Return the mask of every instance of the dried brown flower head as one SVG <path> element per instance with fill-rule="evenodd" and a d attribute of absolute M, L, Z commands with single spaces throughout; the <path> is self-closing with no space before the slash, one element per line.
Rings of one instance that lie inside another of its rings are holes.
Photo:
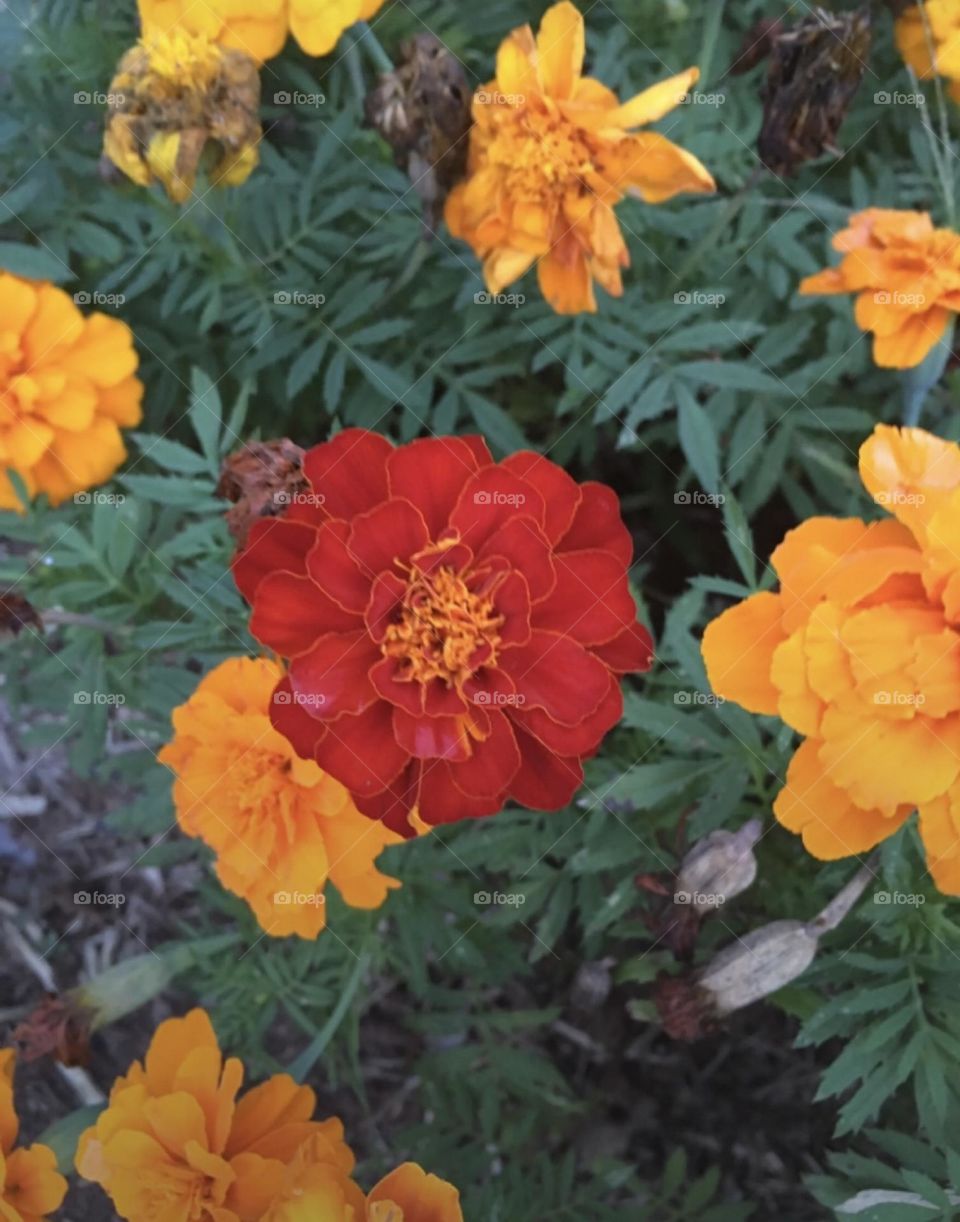
<path fill-rule="evenodd" d="M 249 529 L 258 518 L 281 514 L 298 494 L 307 492 L 308 486 L 302 472 L 303 450 L 287 438 L 263 442 L 249 442 L 224 460 L 216 494 L 234 504 L 226 515 L 229 530 L 241 548 L 245 545 Z"/>
<path fill-rule="evenodd" d="M 407 40 L 401 47 L 401 60 L 394 72 L 382 76 L 378 85 L 367 97 L 365 107 L 367 120 L 393 148 L 397 165 L 406 171 L 423 203 L 425 223 L 432 233 L 449 190 L 464 175 L 468 148 L 467 136 L 471 125 L 471 93 L 461 62 L 432 34 L 424 33 Z"/>
<path fill-rule="evenodd" d="M 848 12 L 834 13 L 819 8 L 792 27 L 782 30 L 773 42 L 769 67 L 762 97 L 764 108 L 763 122 L 758 141 L 758 151 L 763 164 L 780 176 L 792 175 L 802 164 L 826 152 L 836 152 L 836 138 L 866 69 L 872 41 L 871 9 L 865 7 Z"/>

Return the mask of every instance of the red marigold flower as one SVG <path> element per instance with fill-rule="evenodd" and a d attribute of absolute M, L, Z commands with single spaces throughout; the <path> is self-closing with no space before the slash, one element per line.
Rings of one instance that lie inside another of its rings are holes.
<path fill-rule="evenodd" d="M 397 447 L 373 431 L 349 429 L 307 452 L 302 466 L 311 491 L 294 498 L 284 517 L 257 522 L 233 566 L 237 584 L 252 606 L 251 630 L 259 642 L 290 659 L 288 673 L 275 690 L 271 718 L 296 749 L 346 786 L 360 811 L 409 837 L 422 819 L 428 826 L 498 812 L 509 797 L 527 807 L 552 811 L 566 805 L 583 780 L 582 764 L 622 714 L 619 675 L 650 668 L 653 642 L 637 615 L 626 577 L 633 547 L 613 490 L 594 482 L 578 485 L 564 470 L 533 452 L 522 452 L 496 464 L 480 437 L 430 438 Z"/>

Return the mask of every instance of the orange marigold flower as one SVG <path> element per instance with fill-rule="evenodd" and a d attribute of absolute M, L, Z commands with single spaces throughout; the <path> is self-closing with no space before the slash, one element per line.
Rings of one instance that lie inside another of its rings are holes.
<path fill-rule="evenodd" d="M 925 26 L 922 9 L 918 5 L 908 8 L 897 21 L 895 27 L 897 45 L 906 63 L 925 81 L 940 73 L 950 80 L 949 92 L 954 99 L 960 103 L 960 9 L 955 0 L 924 0 L 929 32 Z"/>
<path fill-rule="evenodd" d="M 770 559 L 782 583 L 779 593 L 760 592 L 723 613 L 706 628 L 702 649 L 714 691 L 756 713 L 778 715 L 806 738 L 792 760 L 773 811 L 784 826 L 802 835 L 806 850 L 824 861 L 864 852 L 890 835 L 918 808 L 930 872 L 943 892 L 960 893 L 960 448 L 920 430 L 880 426 L 860 450 L 860 474 L 867 491 L 894 516 L 869 523 L 857 519 L 811 518 L 789 533 Z"/>
<path fill-rule="evenodd" d="M 55 1155 L 49 1147 L 39 1144 L 14 1149 L 19 1130 L 19 1123 L 14 1103 L 13 1086 L 15 1055 L 12 1049 L 0 1049 L 0 1217 L 5 1222 L 41 1222 L 61 1205 L 67 1190 L 67 1180 L 57 1172 Z"/>
<path fill-rule="evenodd" d="M 109 1195 L 119 1216 L 132 1222 L 163 1218 L 201 1222 L 251 1222 L 255 1219 L 294 1222 L 309 1215 L 282 1208 L 294 1178 L 309 1168 L 325 1193 L 321 1200 L 331 1213 L 316 1212 L 309 1217 L 351 1217 L 346 1208 L 353 1205 L 362 1219 L 363 1196 L 349 1178 L 356 1160 L 343 1139 L 343 1127 L 339 1119 L 313 1120 L 315 1092 L 280 1073 L 238 1097 L 245 1070 L 235 1057 L 224 1060 L 207 1013 L 197 1008 L 182 1018 L 166 1020 L 156 1030 L 143 1063 L 137 1062 L 113 1085 L 108 1106 L 79 1140 L 76 1162 L 79 1175 L 100 1185 Z"/>
<path fill-rule="evenodd" d="M 138 0 L 144 31 L 152 28 L 164 31 L 179 28 L 206 35 L 223 45 L 243 51 L 260 63 L 279 54 L 283 48 L 289 31 L 308 55 L 323 56 L 335 47 L 345 29 L 360 20 L 367 20 L 381 8 L 384 0 L 201 0 Z"/>
<path fill-rule="evenodd" d="M 143 386 L 135 375 L 138 359 L 129 326 L 100 312 L 84 316 L 69 295 L 50 283 L 29 281 L 0 271 L 0 508 L 21 510 L 22 506 L 7 473 L 11 468 L 22 479 L 30 496 L 44 492 L 55 505 L 108 479 L 127 456 L 120 429 L 140 423 Z"/>
<path fill-rule="evenodd" d="M 345 1142 L 340 1119 L 314 1120 L 315 1092 L 282 1073 L 238 1096 L 244 1072 L 239 1059 L 224 1060 L 207 1013 L 197 1008 L 184 1017 L 167 1020 L 156 1030 L 143 1063 L 137 1062 L 113 1085 L 108 1106 L 79 1140 L 76 1162 L 78 1173 L 106 1190 L 120 1216 L 130 1222 L 164 1219 L 173 1222 L 427 1222 L 463 1222 L 456 1188 L 410 1162 L 395 1169 L 366 1197 L 352 1178 L 355 1158 Z"/>
<path fill-rule="evenodd" d="M 578 10 L 565 0 L 545 13 L 536 40 L 529 25 L 515 30 L 502 43 L 497 58 L 495 79 L 475 95 L 467 179 L 456 187 L 447 201 L 446 217 L 451 233 L 468 241 L 482 260 L 489 292 L 499 293 L 537 261 L 541 289 L 554 310 L 565 314 L 596 310 L 593 281 L 615 296 L 622 294 L 621 268 L 629 265 L 629 255 L 612 208 L 628 193 L 650 203 L 660 203 L 683 191 L 710 192 L 716 189 L 712 176 L 696 158 L 658 133 L 631 130 L 655 122 L 678 106 L 699 75 L 695 67 L 645 90 L 623 104 L 601 82 L 581 75 L 585 49 L 584 21 Z"/>
<path fill-rule="evenodd" d="M 316 938 L 325 925 L 324 887 L 329 878 L 352 907 L 376 909 L 399 882 L 377 871 L 373 861 L 386 845 L 400 843 L 401 837 L 358 813 L 346 789 L 312 761 L 301 759 L 284 736 L 271 727 L 270 710 L 273 693 L 285 672 L 271 659 L 231 658 L 207 674 L 189 700 L 173 712 L 175 737 L 157 756 L 175 772 L 174 798 L 179 824 L 187 834 L 201 838 L 217 855 L 216 872 L 222 884 L 249 904 L 266 934 Z"/>
<path fill-rule="evenodd" d="M 949 229 L 935 229 L 928 213 L 871 208 L 852 216 L 849 227 L 834 236 L 833 246 L 845 256 L 839 266 L 806 278 L 799 287 L 802 295 L 858 293 L 854 315 L 861 330 L 874 332 L 873 356 L 878 366 L 903 369 L 919 365 L 944 336 L 953 313 L 960 309 L 960 235 Z"/>

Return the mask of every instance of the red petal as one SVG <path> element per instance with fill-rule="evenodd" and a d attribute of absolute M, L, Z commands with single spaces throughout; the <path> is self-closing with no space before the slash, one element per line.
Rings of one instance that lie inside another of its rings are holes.
<path fill-rule="evenodd" d="M 257 640 L 283 656 L 288 657 L 304 652 L 322 635 L 349 631 L 358 628 L 360 621 L 358 616 L 344 610 L 325 595 L 309 577 L 300 577 L 287 572 L 274 572 L 265 577 L 257 588 L 249 630 Z"/>
<path fill-rule="evenodd" d="M 275 689 L 272 698 L 269 710 L 270 720 L 275 729 L 289 741 L 298 755 L 305 759 L 314 759 L 318 741 L 326 734 L 325 726 L 307 713 L 305 706 L 295 702 L 289 676 L 284 676 Z"/>
<path fill-rule="evenodd" d="M 240 593 L 249 603 L 253 602 L 256 588 L 262 578 L 269 573 L 281 570 L 301 575 L 306 575 L 306 557 L 316 538 L 316 529 L 303 524 L 289 522 L 280 518 L 258 520 L 252 527 L 246 548 L 235 556 L 232 566 L 233 575 Z"/>
<path fill-rule="evenodd" d="M 592 645 L 611 641 L 636 619 L 636 605 L 630 592 L 626 573 L 620 560 L 607 551 L 559 552 L 554 557 L 557 574 L 557 586 L 550 597 L 536 606 L 533 618 L 534 626 L 570 635 L 583 644 Z"/>
<path fill-rule="evenodd" d="M 535 629 L 528 644 L 505 650 L 500 659 L 500 667 L 510 675 L 516 686 L 518 707 L 544 708 L 554 721 L 569 726 L 575 726 L 594 713 L 609 691 L 609 669 L 573 638 Z"/>
<path fill-rule="evenodd" d="M 418 799 L 418 813 L 425 822 L 434 825 L 457 822 L 466 818 L 481 817 L 497 813 L 504 806 L 499 794 L 494 797 L 469 797 L 458 789 L 453 779 L 458 766 L 441 761 L 431 761 L 421 765 L 421 775 Z"/>
<path fill-rule="evenodd" d="M 588 482 L 580 485 L 582 499 L 570 529 L 560 542 L 557 551 L 601 550 L 609 552 L 618 558 L 625 568 L 631 564 L 633 556 L 633 541 L 621 517 L 620 503 L 616 493 L 608 486 L 594 482 Z"/>
<path fill-rule="evenodd" d="M 521 763 L 520 753 L 508 718 L 501 712 L 491 711 L 489 718 L 489 733 L 483 741 L 474 741 L 472 753 L 469 759 L 454 766 L 451 771 L 452 778 L 458 789 L 470 797 L 502 798 Z"/>
<path fill-rule="evenodd" d="M 521 767 L 510 786 L 510 794 L 516 802 L 528 808 L 539 810 L 557 810 L 568 804 L 582 783 L 583 773 L 580 761 L 555 755 L 533 737 L 514 727 L 518 745 L 521 753 Z"/>
<path fill-rule="evenodd" d="M 498 466 L 484 468 L 464 484 L 450 519 L 450 524 L 459 534 L 462 540 L 478 554 L 484 542 L 506 523 L 521 517 L 532 518 L 538 526 L 544 522 L 545 510 L 542 496 L 532 485 Z"/>
<path fill-rule="evenodd" d="M 515 703 L 516 686 L 510 676 L 503 670 L 493 667 L 485 667 L 476 672 L 464 685 L 464 694 L 468 702 L 474 707 L 486 710 L 505 708 Z"/>
<path fill-rule="evenodd" d="M 371 682 L 380 697 L 391 704 L 403 709 L 413 716 L 422 716 L 424 712 L 424 687 L 420 682 L 402 681 L 395 678 L 400 668 L 400 662 L 395 657 L 383 658 L 370 669 Z"/>
<path fill-rule="evenodd" d="M 500 639 L 503 645 L 522 644 L 529 640 L 531 623 L 531 612 L 529 588 L 526 580 L 520 572 L 511 571 L 498 585 L 493 596 L 493 601 L 496 611 L 505 618 L 499 632 Z"/>
<path fill-rule="evenodd" d="M 570 528 L 581 499 L 580 487 L 570 475 L 555 463 L 532 451 L 521 451 L 510 456 L 500 464 L 503 469 L 511 472 L 536 488 L 541 493 L 545 507 L 544 531 L 551 544 L 556 544 Z"/>
<path fill-rule="evenodd" d="M 367 796 L 352 795 L 358 810 L 367 817 L 378 820 L 395 832 L 407 838 L 417 836 L 416 830 L 410 825 L 409 816 L 416 802 L 420 765 L 412 762 L 381 792 Z"/>
<path fill-rule="evenodd" d="M 376 700 L 376 693 L 369 677 L 369 670 L 380 657 L 379 651 L 364 629 L 352 632 L 330 634 L 319 639 L 308 652 L 293 659 L 289 671 L 295 699 L 304 705 L 311 715 L 322 720 L 335 718 L 344 713 L 357 713 Z"/>
<path fill-rule="evenodd" d="M 426 522 L 431 538 L 436 539 L 447 525 L 456 500 L 466 480 L 475 474 L 482 464 L 478 460 L 475 443 L 459 437 L 436 437 L 418 440 L 394 450 L 386 463 L 391 496 L 407 499 L 420 510 Z M 493 461 L 487 452 L 486 464 Z"/>
<path fill-rule="evenodd" d="M 424 696 L 424 712 L 431 717 L 450 716 L 454 717 L 464 715 L 468 710 L 468 705 L 463 695 L 454 687 L 449 687 L 444 680 L 438 678 L 423 686 Z"/>
<path fill-rule="evenodd" d="M 388 492 L 386 462 L 394 446 L 381 435 L 364 429 L 350 428 L 342 431 L 329 441 L 310 449 L 304 457 L 303 470 L 315 493 L 323 497 L 322 506 L 333 518 L 352 518 L 387 498 Z"/>
<path fill-rule="evenodd" d="M 463 720 L 455 717 L 413 717 L 403 709 L 396 706 L 393 711 L 393 728 L 397 741 L 409 755 L 422 760 L 442 759 L 460 761 L 469 758 L 470 745 Z"/>
<path fill-rule="evenodd" d="M 518 517 L 504 523 L 501 528 L 485 541 L 478 557 L 487 560 L 501 556 L 509 567 L 523 572 L 529 588 L 533 604 L 548 596 L 556 586 L 556 573 L 549 543 L 538 526 L 529 517 Z"/>
<path fill-rule="evenodd" d="M 370 593 L 370 579 L 362 571 L 348 549 L 347 542 L 350 532 L 350 524 L 342 520 L 326 522 L 316 533 L 316 540 L 307 557 L 307 570 L 318 586 L 345 608 L 362 613 L 367 605 Z"/>
<path fill-rule="evenodd" d="M 348 545 L 351 554 L 370 581 L 384 571 L 396 572 L 395 560 L 406 565 L 412 556 L 426 546 L 428 539 L 427 526 L 420 511 L 407 500 L 394 499 L 385 501 L 368 512 L 353 520 Z"/>
<path fill-rule="evenodd" d="M 652 639 L 646 627 L 638 622 L 634 622 L 610 643 L 594 647 L 591 652 L 612 670 L 619 674 L 650 671 L 654 659 L 654 648 Z"/>
<path fill-rule="evenodd" d="M 585 758 L 595 754 L 606 733 L 621 719 L 623 708 L 623 700 L 619 682 L 611 674 L 609 693 L 593 713 L 575 727 L 562 726 L 552 720 L 544 710 L 519 706 L 509 707 L 508 714 L 514 724 L 534 736 L 550 751 L 559 755 Z"/>
<path fill-rule="evenodd" d="M 357 801 L 382 792 L 396 779 L 409 762 L 410 757 L 396 742 L 392 729 L 392 710 L 389 704 L 378 700 L 359 714 L 340 718 L 327 724 L 327 732 L 317 744 L 315 758 L 319 766 L 347 787 Z"/>
<path fill-rule="evenodd" d="M 406 592 L 406 583 L 393 573 L 384 572 L 380 574 L 372 584 L 369 602 L 365 612 L 365 621 L 372 639 L 378 642 L 382 640 L 388 626 L 394 621 L 396 612 L 401 603 Z"/>

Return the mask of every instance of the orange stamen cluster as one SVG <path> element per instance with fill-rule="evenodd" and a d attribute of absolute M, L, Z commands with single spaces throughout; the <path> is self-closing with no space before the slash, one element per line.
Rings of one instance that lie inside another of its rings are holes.
<path fill-rule="evenodd" d="M 497 613 L 490 598 L 473 592 L 461 576 L 447 566 L 430 573 L 412 569 L 399 622 L 388 626 L 382 645 L 384 656 L 399 659 L 404 663 L 404 677 L 413 682 L 428 683 L 440 677 L 450 686 L 459 687 L 472 676 L 480 662 L 492 664 L 499 641 L 498 632 L 504 621 L 503 616 Z"/>

